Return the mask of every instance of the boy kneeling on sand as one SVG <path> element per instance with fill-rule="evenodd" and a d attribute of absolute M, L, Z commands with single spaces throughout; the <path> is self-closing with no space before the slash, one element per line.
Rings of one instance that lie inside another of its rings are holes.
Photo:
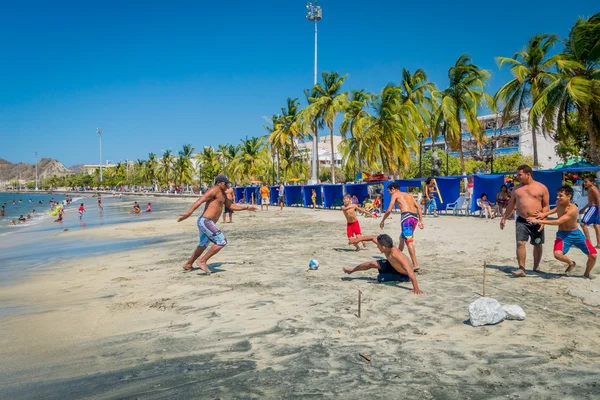
<path fill-rule="evenodd" d="M 597 257 L 597 252 L 590 242 L 578 228 L 577 220 L 578 218 L 578 210 L 577 205 L 571 203 L 573 195 L 573 190 L 570 186 L 566 185 L 559 188 L 557 192 L 556 208 L 551 210 L 546 213 L 539 211 L 532 217 L 527 218 L 527 222 L 550 225 L 559 225 L 559 230 L 557 231 L 554 249 L 554 255 L 557 260 L 569 264 L 564 273 L 568 274 L 576 267 L 576 263 L 567 257 L 566 254 L 572 246 L 575 246 L 588 256 L 584 277 L 591 280 L 591 271 L 595 265 Z M 549 215 L 557 213 L 559 219 L 553 220 L 544 219 Z"/>

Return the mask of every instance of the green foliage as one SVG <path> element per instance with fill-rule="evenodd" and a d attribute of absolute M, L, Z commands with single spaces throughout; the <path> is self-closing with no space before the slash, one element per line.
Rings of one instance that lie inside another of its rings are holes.
<path fill-rule="evenodd" d="M 524 156 L 517 152 L 511 154 L 498 156 L 494 157 L 494 172 L 496 173 L 501 172 L 512 173 L 516 172 L 518 166 L 525 164 L 532 166 L 534 161 L 532 156 Z M 543 167 L 540 164 L 538 167 L 539 168 Z"/>

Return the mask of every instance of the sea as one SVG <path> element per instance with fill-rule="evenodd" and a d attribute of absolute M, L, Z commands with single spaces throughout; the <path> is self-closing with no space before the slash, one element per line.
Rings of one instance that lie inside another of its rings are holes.
<path fill-rule="evenodd" d="M 175 222 L 178 214 L 186 210 L 190 205 L 184 202 L 170 202 L 160 198 L 131 196 L 133 197 L 103 195 L 103 209 L 97 207 L 97 198 L 90 194 L 69 194 L 73 201 L 70 205 L 65 205 L 65 213 L 62 222 L 54 222 L 58 218 L 49 214 L 51 200 L 62 202 L 66 199 L 64 194 L 43 193 L 0 192 L 0 206 L 5 204 L 5 216 L 0 218 L 0 286 L 13 284 L 24 280 L 31 274 L 38 274 L 65 261 L 121 251 L 154 244 L 161 242 L 161 238 L 130 239 L 92 238 L 85 235 L 62 237 L 61 233 L 66 230 L 82 232 L 93 227 L 117 224 L 125 224 L 156 219 L 171 219 Z M 134 201 L 138 202 L 144 212 L 148 201 L 152 203 L 153 213 L 130 214 Z M 83 202 L 86 211 L 79 220 L 78 208 Z M 24 223 L 19 223 L 18 217 L 28 215 L 32 216 Z M 10 223 L 14 220 L 16 225 Z"/>

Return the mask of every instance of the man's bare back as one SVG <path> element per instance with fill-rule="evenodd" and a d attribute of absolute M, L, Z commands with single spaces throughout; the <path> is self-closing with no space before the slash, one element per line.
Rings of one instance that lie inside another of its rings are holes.
<path fill-rule="evenodd" d="M 233 202 L 234 200 L 234 192 L 233 188 L 229 187 L 229 188 L 225 190 L 225 194 L 227 198 L 228 199 Z"/>
<path fill-rule="evenodd" d="M 395 197 L 395 201 L 398 206 L 402 212 L 410 212 L 418 215 L 418 206 L 415 199 L 411 194 L 403 192 L 396 192 L 393 197 Z"/>
<path fill-rule="evenodd" d="M 386 258 L 399 273 L 406 275 L 408 275 L 407 269 L 410 268 L 411 273 L 413 270 L 413 265 L 409 257 L 399 250 L 398 248 L 394 247 L 391 251 L 389 255 L 386 255 Z"/>
<path fill-rule="evenodd" d="M 588 194 L 588 206 L 594 206 L 598 207 L 600 204 L 600 192 L 596 186 L 591 186 L 588 190 L 587 188 Z"/>

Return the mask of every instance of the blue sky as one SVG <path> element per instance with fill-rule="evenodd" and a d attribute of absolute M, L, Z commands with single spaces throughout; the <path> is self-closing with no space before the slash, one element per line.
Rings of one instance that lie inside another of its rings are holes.
<path fill-rule="evenodd" d="M 303 99 L 303 90 L 313 84 L 313 25 L 305 19 L 305 2 L 288 0 L 254 2 L 234 0 L 226 2 L 172 1 L 130 1 L 74 2 L 44 1 L 3 2 L 0 17 L 0 138 L 0 158 L 32 163 L 34 149 L 43 157 L 53 157 L 68 165 L 99 162 L 97 127 L 103 128 L 103 159 L 115 160 L 146 158 L 148 153 L 170 148 L 177 152 L 185 142 L 197 147 L 222 143 L 238 144 L 242 137 L 265 135 L 263 118 L 279 111 L 288 96 Z M 398 82 L 402 66 L 412 70 L 422 67 L 439 88 L 447 85 L 447 70 L 461 53 L 470 53 L 474 62 L 493 73 L 488 89 L 491 94 L 509 78 L 508 71 L 499 71 L 493 57 L 500 55 L 509 56 L 522 48 L 534 33 L 554 33 L 564 37 L 578 16 L 589 16 L 598 11 L 591 0 L 563 1 L 552 0 L 487 2 L 477 1 L 435 1 L 423 2 L 327 0 L 322 1 L 323 19 L 319 26 L 319 70 L 335 70 L 348 75 L 346 90 L 365 88 L 377 92 L 387 83 Z"/>

